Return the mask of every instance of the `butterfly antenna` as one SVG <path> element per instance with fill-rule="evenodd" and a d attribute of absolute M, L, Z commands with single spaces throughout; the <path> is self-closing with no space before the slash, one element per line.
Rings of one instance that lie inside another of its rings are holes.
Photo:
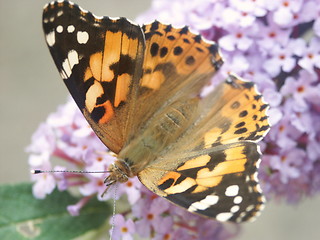
<path fill-rule="evenodd" d="M 106 173 L 111 172 L 107 170 L 101 171 L 93 171 L 77 170 L 31 170 L 31 174 L 49 173 L 76 173 L 80 174 L 89 173 Z"/>
<path fill-rule="evenodd" d="M 110 240 L 112 240 L 112 238 L 114 230 L 115 222 L 116 206 L 116 202 L 117 190 L 118 186 L 119 185 L 115 184 L 114 192 L 113 203 L 113 209 L 112 220 L 110 234 Z"/>

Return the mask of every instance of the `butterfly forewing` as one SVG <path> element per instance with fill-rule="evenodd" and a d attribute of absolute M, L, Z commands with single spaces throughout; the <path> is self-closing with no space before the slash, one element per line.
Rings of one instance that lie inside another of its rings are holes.
<path fill-rule="evenodd" d="M 135 98 L 142 72 L 142 68 L 144 48 L 144 37 L 141 28 L 137 25 L 133 24 L 124 18 L 113 19 L 106 17 L 97 18 L 93 14 L 82 9 L 78 5 L 66 2 L 51 2 L 43 11 L 43 27 L 46 40 L 53 58 L 61 76 L 77 104 L 92 127 L 103 142 L 113 151 L 118 153 L 126 141 L 128 128 L 132 129 L 129 116 L 133 114 Z"/>
<path fill-rule="evenodd" d="M 191 32 L 188 27 L 178 28 L 155 21 L 148 25 L 143 26 L 146 42 L 145 58 L 143 65 L 143 76 L 140 83 L 141 88 L 139 94 L 139 99 L 138 103 L 145 105 L 137 113 L 136 117 L 140 120 L 136 125 L 144 126 L 156 113 L 161 111 L 172 102 L 193 97 L 199 94 L 200 89 L 208 83 L 216 71 L 219 69 L 223 62 L 218 50 L 217 45 L 213 42 L 205 41 L 202 37 Z"/>

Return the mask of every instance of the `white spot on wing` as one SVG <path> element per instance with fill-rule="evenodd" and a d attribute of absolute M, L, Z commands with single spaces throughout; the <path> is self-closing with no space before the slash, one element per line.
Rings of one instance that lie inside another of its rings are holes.
<path fill-rule="evenodd" d="M 254 205 L 249 205 L 246 209 L 247 212 L 249 212 L 253 210 L 254 209 Z"/>
<path fill-rule="evenodd" d="M 68 57 L 63 61 L 62 65 L 63 71 L 59 74 L 61 74 L 62 78 L 66 79 L 70 77 L 72 73 L 72 70 L 75 65 L 79 63 L 79 58 L 78 53 L 74 50 L 72 50 L 68 52 Z"/>
<path fill-rule="evenodd" d="M 78 33 L 77 31 L 77 40 L 79 44 L 86 44 L 89 39 L 89 34 L 87 32 L 83 31 L 79 31 Z"/>
<path fill-rule="evenodd" d="M 230 197 L 238 195 L 239 190 L 239 186 L 237 185 L 232 185 L 228 187 L 227 188 L 225 192 L 225 195 Z"/>
<path fill-rule="evenodd" d="M 256 188 L 259 193 L 262 193 L 262 190 L 259 184 L 258 185 L 257 183 Z"/>
<path fill-rule="evenodd" d="M 139 24 L 129 19 L 126 19 L 128 22 L 136 26 L 139 26 Z"/>
<path fill-rule="evenodd" d="M 74 32 L 75 28 L 73 25 L 69 25 L 67 28 L 68 33 L 70 33 Z"/>
<path fill-rule="evenodd" d="M 79 8 L 83 13 L 88 13 L 88 10 L 83 9 L 80 5 Z"/>
<path fill-rule="evenodd" d="M 103 19 L 103 16 L 98 16 L 92 13 L 93 16 L 97 19 Z"/>
<path fill-rule="evenodd" d="M 65 73 L 63 69 L 60 73 L 60 75 L 62 78 L 63 79 L 67 79 L 68 78 Z"/>
<path fill-rule="evenodd" d="M 243 198 L 241 196 L 237 196 L 235 197 L 233 202 L 236 204 L 240 204 L 242 202 Z"/>
<path fill-rule="evenodd" d="M 65 59 L 63 63 L 62 62 L 62 67 L 66 76 L 66 78 L 69 78 L 72 72 L 70 67 L 68 59 Z"/>
<path fill-rule="evenodd" d="M 206 198 L 200 201 L 210 206 L 213 205 L 214 205 L 218 202 L 219 198 L 218 196 L 214 195 L 210 195 L 206 196 Z"/>
<path fill-rule="evenodd" d="M 232 213 L 228 212 L 223 212 L 225 213 L 221 213 L 217 215 L 216 214 L 216 218 L 218 221 L 222 221 L 223 222 L 229 220 L 233 215 Z"/>
<path fill-rule="evenodd" d="M 205 198 L 199 201 L 192 203 L 188 209 L 188 211 L 194 212 L 195 211 L 200 210 L 204 210 L 217 203 L 219 199 L 219 197 L 215 195 L 209 195 Z"/>
<path fill-rule="evenodd" d="M 49 46 L 52 47 L 55 43 L 55 31 L 53 31 L 49 33 L 46 35 L 46 40 Z"/>
<path fill-rule="evenodd" d="M 199 210 L 203 210 L 207 208 L 208 206 L 204 204 L 203 204 L 200 202 L 195 202 L 188 208 L 188 212 L 189 211 L 193 212 Z"/>
<path fill-rule="evenodd" d="M 60 11 L 57 13 L 57 17 L 59 17 L 63 15 L 63 11 Z"/>
<path fill-rule="evenodd" d="M 245 217 L 247 213 L 245 212 L 241 212 L 239 217 L 242 218 L 244 218 Z"/>
<path fill-rule="evenodd" d="M 112 20 L 116 21 L 120 19 L 120 17 L 109 17 L 110 20 Z"/>
<path fill-rule="evenodd" d="M 57 26 L 56 30 L 58 33 L 62 33 L 63 32 L 63 28 L 60 24 L 59 26 Z"/>
<path fill-rule="evenodd" d="M 231 207 L 230 211 L 231 213 L 235 213 L 239 211 L 240 207 L 238 205 L 234 205 L 236 206 Z"/>
<path fill-rule="evenodd" d="M 69 50 L 68 57 L 68 58 L 71 70 L 73 69 L 74 65 L 78 64 L 79 63 L 79 59 L 77 51 L 73 50 L 71 50 L 70 52 Z"/>

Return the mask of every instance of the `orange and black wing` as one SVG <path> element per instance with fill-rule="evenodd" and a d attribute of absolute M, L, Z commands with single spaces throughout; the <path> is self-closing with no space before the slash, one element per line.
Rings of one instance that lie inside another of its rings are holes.
<path fill-rule="evenodd" d="M 136 94 L 142 74 L 142 69 L 145 39 L 142 29 L 137 25 L 124 18 L 97 17 L 73 3 L 65 1 L 58 1 L 46 5 L 43 12 L 43 27 L 46 41 L 59 72 L 74 99 L 95 132 L 108 148 L 116 153 L 120 151 L 127 137 L 131 119 L 127 116 L 133 116 L 133 108 Z"/>
<path fill-rule="evenodd" d="M 181 137 L 167 149 L 160 153 L 158 158 L 138 174 L 139 179 L 144 185 L 157 194 L 190 211 L 196 213 L 222 221 L 231 221 L 238 222 L 254 220 L 260 213 L 264 206 L 264 200 L 257 176 L 261 153 L 257 144 L 266 134 L 269 130 L 269 126 L 267 112 L 268 106 L 265 102 L 253 83 L 244 81 L 234 76 L 230 76 L 227 80 L 216 87 L 214 91 L 206 97 L 198 100 L 201 114 L 197 120 L 187 128 Z"/>
<path fill-rule="evenodd" d="M 213 76 L 220 68 L 223 62 L 216 43 L 203 39 L 201 35 L 191 32 L 187 26 L 182 28 L 176 28 L 171 25 L 162 24 L 157 21 L 142 27 L 146 39 L 142 78 L 140 82 L 137 104 L 143 106 L 136 112 L 135 116 L 137 120 L 134 125 L 133 129 L 137 129 L 144 128 L 152 118 L 161 115 L 166 107 L 177 101 L 183 101 L 197 96 L 202 88 L 211 80 Z"/>

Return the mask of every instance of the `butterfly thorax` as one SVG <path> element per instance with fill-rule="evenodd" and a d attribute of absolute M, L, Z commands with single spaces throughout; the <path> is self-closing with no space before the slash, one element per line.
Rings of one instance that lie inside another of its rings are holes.
<path fill-rule="evenodd" d="M 155 162 L 159 157 L 170 150 L 170 146 L 177 141 L 194 121 L 198 102 L 197 98 L 192 99 L 188 99 L 183 102 L 178 102 L 170 104 L 161 111 L 152 119 L 147 123 L 145 127 L 141 130 L 142 134 L 137 134 L 137 137 L 133 139 L 122 149 L 118 155 L 118 159 L 115 164 L 115 168 L 112 168 L 114 175 L 119 177 L 119 181 L 123 181 L 122 173 L 129 177 L 135 176 L 150 164 Z M 119 170 L 123 170 L 121 174 L 118 174 Z"/>

